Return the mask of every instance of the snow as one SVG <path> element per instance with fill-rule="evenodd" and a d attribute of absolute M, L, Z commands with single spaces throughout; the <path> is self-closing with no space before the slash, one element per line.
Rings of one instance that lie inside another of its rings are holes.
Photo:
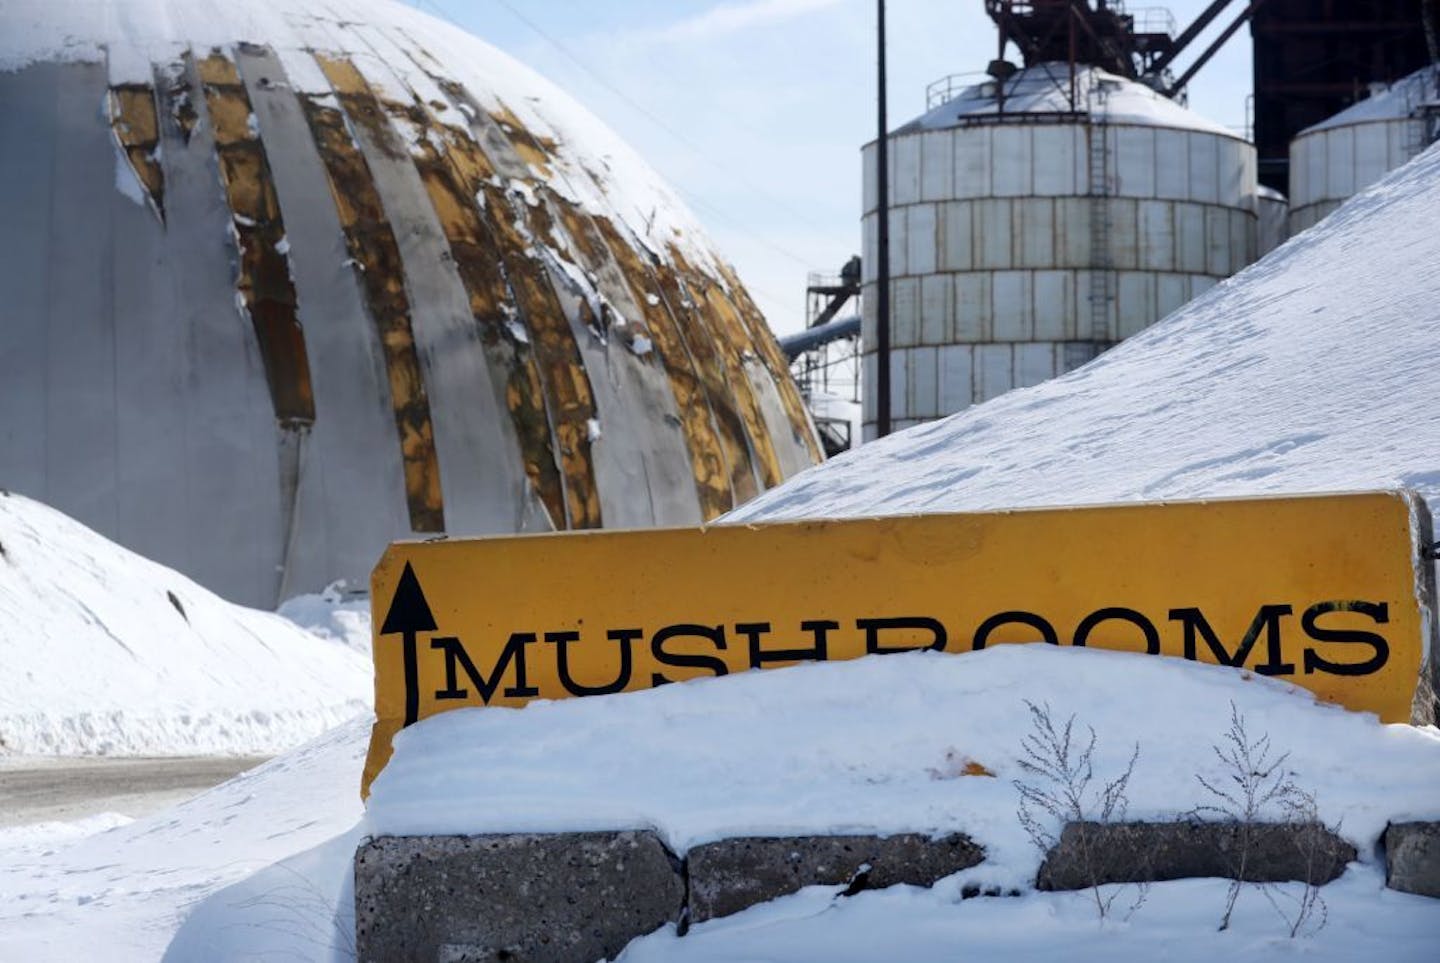
<path fill-rule="evenodd" d="M 1162 127 L 1205 132 L 1235 138 L 1235 133 L 1139 83 L 1092 66 L 1077 66 L 1075 79 L 1076 101 L 1072 106 L 1069 64 L 1056 62 L 1039 64 L 1018 71 L 1004 82 L 1004 113 L 1063 113 L 1087 110 L 1103 116 L 1107 123 Z M 946 128 L 961 122 L 999 114 L 995 80 L 987 80 L 964 89 L 958 95 L 933 108 L 899 130 Z"/>
<path fill-rule="evenodd" d="M 100 947 L 110 961 L 159 961 L 187 916 L 204 912 L 264 912 L 266 921 L 255 935 L 220 924 L 204 941 L 225 940 L 250 949 L 279 933 L 296 948 L 289 959 L 324 959 L 323 944 L 311 932 L 286 928 L 295 915 L 321 907 L 320 920 L 327 925 L 334 915 L 335 894 L 325 889 L 330 877 L 318 870 L 286 880 L 296 893 L 273 881 L 288 859 L 327 842 L 355 824 L 362 811 L 356 787 L 371 720 L 365 716 L 170 810 L 78 838 L 85 829 L 104 826 L 103 820 L 80 826 L 51 827 L 46 834 L 0 835 L 0 959 L 63 963 L 94 957 Z M 231 953 L 177 952 L 170 958 L 185 961 L 257 958 L 248 949 Z M 268 893 L 239 895 L 246 880 L 273 883 Z M 355 847 L 352 840 L 347 853 L 329 868 L 342 876 Z"/>
<path fill-rule="evenodd" d="M 919 961 L 967 959 L 1062 963 L 1166 960 L 1172 963 L 1261 962 L 1290 957 L 1344 963 L 1374 957 L 1379 949 L 1387 963 L 1431 963 L 1435 958 L 1436 911 L 1433 900 L 1383 889 L 1383 879 L 1372 868 L 1353 868 L 1323 891 L 1329 907 L 1327 926 L 1310 938 L 1291 941 L 1279 916 L 1258 893 L 1243 894 L 1229 932 L 1215 932 L 1226 896 L 1227 881 L 1210 879 L 1182 880 L 1152 886 L 1143 905 L 1129 919 L 1098 922 L 1087 896 L 1064 893 L 1026 893 L 1023 898 L 959 900 L 959 882 L 949 880 L 930 890 L 901 886 L 839 899 L 835 887 L 814 887 L 733 916 L 696 925 L 682 940 L 669 927 L 632 943 L 618 959 L 624 963 L 730 963 L 737 960 L 763 960 L 769 963 L 894 960 Z M 1134 901 L 1126 891 L 1115 903 L 1122 912 Z M 1284 886 L 1283 896 L 1297 896 L 1299 887 Z"/>
<path fill-rule="evenodd" d="M 1130 790 L 1132 818 L 1176 818 L 1209 800 L 1194 775 L 1219 780 L 1210 746 L 1221 741 L 1232 701 L 1256 734 L 1269 733 L 1299 781 L 1316 792 L 1321 815 L 1368 854 L 1390 818 L 1440 818 L 1440 732 L 1378 723 L 1374 717 L 1323 704 L 1298 687 L 1217 667 L 1132 653 L 1034 645 L 1002 646 L 962 656 L 925 652 L 741 674 L 609 697 L 538 702 L 523 710 L 469 709 L 449 711 L 397 735 L 394 758 L 373 782 L 366 826 L 376 836 L 654 827 L 680 854 L 700 843 L 740 835 L 795 835 L 825 831 L 890 834 L 967 832 L 987 849 L 984 877 L 994 886 L 1023 887 L 1038 871 L 1039 857 L 1015 818 L 1020 736 L 1030 727 L 1024 700 L 1050 705 L 1060 721 L 1074 713 L 1098 733 L 1097 772 L 1119 774 L 1138 740 L 1141 755 Z M 997 778 L 961 775 L 966 760 L 979 762 Z"/>
<path fill-rule="evenodd" d="M 18 495 L 0 493 L 0 664 L 5 666 L 8 684 L 0 689 L 0 751 L 20 754 L 245 755 L 281 752 L 367 709 L 371 688 L 369 652 L 317 637 L 279 616 L 232 605 L 179 574 L 128 551 L 48 507 Z"/>
<path fill-rule="evenodd" d="M 1297 136 L 1328 129 L 1355 124 L 1406 119 L 1421 105 L 1440 103 L 1440 67 L 1429 65 L 1387 86 L 1382 87 L 1348 108 L 1319 123 L 1304 129 Z"/>

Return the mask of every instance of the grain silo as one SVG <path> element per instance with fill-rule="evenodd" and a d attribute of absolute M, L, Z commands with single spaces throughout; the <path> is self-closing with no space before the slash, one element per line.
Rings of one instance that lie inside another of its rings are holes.
<path fill-rule="evenodd" d="M 1384 174 L 1403 165 L 1440 137 L 1440 67 L 1428 66 L 1391 85 L 1375 84 L 1369 96 L 1325 121 L 1300 131 L 1290 143 L 1290 198 L 1289 231 L 1292 235 L 1313 225 L 1340 206 L 1347 199 L 1381 178 Z"/>
<path fill-rule="evenodd" d="M 816 461 L 819 447 L 783 358 L 752 300 L 671 190 L 621 141 L 562 92 L 484 43 L 413 9 L 381 0 L 114 0 L 15 0 L 5 5 L 0 64 L 0 286 L 6 295 L 0 368 L 0 486 L 36 497 L 233 599 L 263 605 L 342 577 L 361 584 L 387 540 L 414 535 L 701 523 Z"/>
<path fill-rule="evenodd" d="M 1254 259 L 1256 245 L 1255 150 L 1241 138 L 1138 83 L 1088 66 L 1044 62 L 1018 71 L 1001 83 L 991 80 L 957 89 L 947 83 L 931 87 L 929 111 L 890 134 L 891 331 L 894 426 L 898 428 L 946 415 L 1014 388 L 1035 384 L 1076 367 L 1175 309 Z M 877 229 L 874 143 L 864 147 L 865 335 L 865 421 L 868 438 L 875 425 L 874 270 Z"/>

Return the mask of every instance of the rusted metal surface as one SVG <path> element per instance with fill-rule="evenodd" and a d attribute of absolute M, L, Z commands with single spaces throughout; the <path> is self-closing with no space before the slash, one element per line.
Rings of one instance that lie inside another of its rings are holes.
<path fill-rule="evenodd" d="M 502 104 L 498 109 L 489 112 L 492 119 L 506 135 L 516 153 L 542 178 L 549 178 L 552 174 L 548 156 L 557 146 L 553 140 L 535 135 L 520 121 L 509 107 Z"/>
<path fill-rule="evenodd" d="M 494 167 L 479 146 L 464 132 L 435 120 L 431 107 L 418 101 L 408 104 L 379 99 L 351 62 L 320 59 L 339 95 L 376 125 L 387 115 L 424 133 L 408 152 L 433 207 L 492 367 L 505 389 L 505 398 L 517 435 L 526 474 L 556 528 L 596 528 L 602 523 L 590 452 L 589 422 L 596 414 L 575 346 L 555 337 L 553 317 L 569 330 L 558 304 L 545 305 L 543 293 L 525 279 L 524 245 L 502 235 L 512 215 L 487 216 L 492 203 L 507 208 L 504 196 L 493 184 Z M 484 211 L 477 197 L 485 197 Z"/>
<path fill-rule="evenodd" d="M 701 500 L 702 516 L 707 521 L 729 511 L 736 503 L 730 480 L 730 473 L 702 381 L 675 319 L 659 299 L 648 264 L 641 260 L 638 246 L 627 241 L 609 218 L 597 216 L 592 219 L 593 225 L 617 262 L 644 315 L 645 321 L 669 376 L 690 452 L 692 465 Z"/>
<path fill-rule="evenodd" d="M 408 513 L 413 532 L 444 532 L 443 493 L 430 406 L 417 353 L 398 246 L 365 161 L 350 136 L 342 112 L 313 97 L 301 95 L 301 102 L 327 175 L 346 245 L 382 347 L 397 432 L 400 440 Z"/>
<path fill-rule="evenodd" d="M 593 528 L 602 525 L 590 450 L 590 426 L 597 414 L 589 381 L 572 331 L 550 283 L 545 267 L 518 225 L 531 225 L 538 215 L 521 197 L 486 182 L 481 192 L 486 199 L 485 212 L 497 243 L 519 321 L 529 333 L 531 347 L 542 376 L 547 408 L 565 482 L 566 523 L 569 528 Z"/>
<path fill-rule="evenodd" d="M 249 100 L 234 63 L 217 50 L 199 62 L 198 69 L 214 134 L 220 172 L 231 214 L 238 255 L 236 289 L 255 330 L 276 417 L 282 428 L 289 430 L 314 424 L 315 412 L 309 362 L 298 316 L 296 295 L 283 251 L 285 233 L 263 144 L 255 128 Z"/>
<path fill-rule="evenodd" d="M 658 289 L 661 304 L 676 320 L 676 331 L 694 362 L 712 414 L 729 474 L 730 484 L 737 505 L 757 495 L 759 488 L 752 462 L 749 440 L 735 401 L 741 385 L 731 380 L 721 357 L 723 350 L 706 315 L 704 302 L 696 300 L 698 294 L 689 290 L 672 265 L 659 260 L 651 265 L 651 274 Z"/>
<path fill-rule="evenodd" d="M 716 352 L 725 370 L 725 377 L 750 444 L 750 455 L 763 489 L 780 484 L 784 477 L 771 436 L 745 368 L 746 354 L 754 356 L 753 341 L 738 310 L 715 280 L 694 268 L 673 244 L 668 251 L 689 299 L 696 307 L 696 315 L 707 325 L 716 345 Z"/>
<path fill-rule="evenodd" d="M 718 270 L 727 287 L 726 297 L 736 308 L 749 333 L 750 342 L 764 364 L 777 387 L 795 439 L 805 446 L 814 462 L 822 461 L 824 456 L 813 430 L 804 401 L 789 373 L 788 364 L 763 315 L 748 294 L 733 270 L 721 260 L 718 264 Z"/>
<path fill-rule="evenodd" d="M 159 129 L 154 88 L 149 85 L 126 84 L 111 87 L 109 94 L 109 111 L 112 130 L 141 186 L 145 191 L 157 216 L 164 222 L 164 175 L 158 155 Z"/>

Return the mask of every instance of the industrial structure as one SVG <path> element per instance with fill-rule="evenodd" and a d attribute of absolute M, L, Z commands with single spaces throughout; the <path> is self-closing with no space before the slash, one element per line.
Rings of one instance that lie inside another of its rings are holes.
<path fill-rule="evenodd" d="M 1258 233 L 1254 150 L 1242 137 L 1189 111 L 1142 83 L 1086 63 L 1040 62 L 964 87 L 947 78 L 928 91 L 929 111 L 890 134 L 892 400 L 897 428 L 949 414 L 1017 387 L 1032 385 L 1076 367 L 1173 310 L 1255 259 Z M 864 148 L 864 282 L 868 293 L 875 285 L 877 223 L 873 143 Z M 873 297 L 865 297 L 864 398 L 874 399 L 875 369 Z M 873 401 L 864 405 L 867 436 L 874 428 Z"/>
<path fill-rule="evenodd" d="M 1291 141 L 1303 130 L 1326 121 L 1367 96 L 1372 89 L 1382 88 L 1437 61 L 1437 27 L 1440 23 L 1440 0 L 1264 0 L 1252 13 L 1253 83 L 1253 122 L 1261 182 L 1277 191 L 1290 192 L 1296 184 L 1291 169 Z"/>
<path fill-rule="evenodd" d="M 0 63 L 0 286 L 6 298 L 0 369 L 0 487 L 35 497 L 236 601 L 267 606 L 340 577 L 362 585 L 385 543 L 402 537 L 704 522 L 817 461 L 821 451 L 780 349 L 744 288 L 673 193 L 630 149 L 562 92 L 484 43 L 400 3 L 360 0 L 338 8 L 310 0 L 195 3 L 183 0 L 114 0 L 101 15 L 82 0 L 17 0 Z"/>
<path fill-rule="evenodd" d="M 1390 86 L 1376 84 L 1366 98 L 1326 120 L 1300 132 L 1290 143 L 1290 199 L 1289 234 L 1295 234 L 1318 222 L 1351 196 L 1403 165 L 1440 138 L 1440 66 L 1427 66 Z"/>

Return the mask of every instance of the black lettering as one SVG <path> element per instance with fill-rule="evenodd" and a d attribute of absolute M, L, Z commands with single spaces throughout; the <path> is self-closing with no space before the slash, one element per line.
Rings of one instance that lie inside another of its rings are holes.
<path fill-rule="evenodd" d="M 1095 611 L 1082 620 L 1076 629 L 1073 640 L 1073 646 L 1086 647 L 1090 635 L 1099 624 L 1112 620 L 1129 622 L 1140 629 L 1145 639 L 1147 654 L 1156 655 L 1160 654 L 1160 638 L 1156 627 L 1142 614 L 1137 611 L 1123 607 L 1107 607 Z"/>
<path fill-rule="evenodd" d="M 572 696 L 589 696 L 609 694 L 623 691 L 630 683 L 632 668 L 632 643 L 644 636 L 641 629 L 620 629 L 607 632 L 607 638 L 620 643 L 620 665 L 615 679 L 608 683 L 592 686 L 579 683 L 572 676 L 569 663 L 569 646 L 580 639 L 579 632 L 546 632 L 543 641 L 557 646 L 557 670 L 562 687 Z"/>
<path fill-rule="evenodd" d="M 1337 663 L 1324 658 L 1308 647 L 1303 654 L 1304 673 L 1308 674 L 1318 671 L 1345 676 L 1356 676 L 1370 674 L 1382 668 L 1388 659 L 1388 643 L 1380 634 L 1357 630 L 1325 628 L 1317 624 L 1318 617 L 1327 613 L 1339 611 L 1356 612 L 1368 617 L 1378 624 L 1388 624 L 1388 603 L 1377 603 L 1359 600 L 1335 600 L 1316 603 L 1305 610 L 1301 618 L 1302 629 L 1316 642 L 1369 645 L 1374 653 L 1367 661 L 1356 663 Z"/>
<path fill-rule="evenodd" d="M 1211 653 L 1219 664 L 1239 667 L 1244 666 L 1261 633 L 1266 633 L 1267 662 L 1253 668 L 1259 674 L 1269 676 L 1295 674 L 1294 664 L 1284 662 L 1281 647 L 1280 617 L 1293 613 L 1291 605 L 1262 605 L 1233 654 L 1227 651 L 1199 608 L 1173 609 L 1169 611 L 1169 620 L 1182 622 L 1184 628 L 1183 651 L 1184 658 L 1197 661 L 1197 635 L 1204 639 Z"/>
<path fill-rule="evenodd" d="M 433 697 L 438 700 L 467 699 L 470 691 L 458 685 L 457 666 L 463 669 L 471 684 L 479 691 L 483 703 L 488 705 L 509 665 L 514 664 L 515 685 L 503 690 L 506 697 L 527 697 L 539 695 L 539 690 L 527 684 L 525 646 L 537 641 L 533 633 L 512 633 L 489 676 L 482 675 L 477 669 L 459 639 L 452 637 L 438 637 L 431 640 L 431 648 L 443 650 L 445 658 L 446 688 L 435 692 Z"/>
<path fill-rule="evenodd" d="M 664 627 L 655 633 L 651 641 L 652 654 L 656 661 L 671 667 L 707 669 L 717 677 L 729 673 L 725 662 L 716 656 L 695 654 L 691 655 L 666 651 L 665 643 L 678 637 L 698 637 L 709 641 L 717 650 L 724 651 L 727 647 L 723 626 L 709 626 L 694 624 L 677 624 Z M 658 686 L 676 681 L 657 672 L 652 674 L 652 686 Z"/>
<path fill-rule="evenodd" d="M 1041 633 L 1041 641 L 1058 646 L 1058 637 L 1052 625 L 1043 618 L 1030 612 L 1013 610 L 999 613 L 988 618 L 977 628 L 971 649 L 978 651 L 985 648 L 992 633 L 1001 625 L 1014 623 L 1028 625 Z"/>
<path fill-rule="evenodd" d="M 943 651 L 947 643 L 947 631 L 942 623 L 932 618 L 921 616 L 888 618 L 856 619 L 856 627 L 865 631 L 867 654 L 887 654 L 924 649 Z M 926 645 L 894 646 L 882 646 L 879 640 L 880 630 L 907 629 L 930 632 L 931 642 Z"/>
<path fill-rule="evenodd" d="M 827 632 L 839 628 L 839 623 L 831 620 L 810 620 L 799 623 L 801 630 L 812 632 L 815 639 L 814 646 L 809 649 L 762 650 L 759 637 L 771 630 L 771 623 L 736 623 L 735 628 L 736 633 L 747 637 L 750 667 L 761 668 L 765 663 L 808 660 L 823 661 L 827 659 L 828 644 Z"/>

